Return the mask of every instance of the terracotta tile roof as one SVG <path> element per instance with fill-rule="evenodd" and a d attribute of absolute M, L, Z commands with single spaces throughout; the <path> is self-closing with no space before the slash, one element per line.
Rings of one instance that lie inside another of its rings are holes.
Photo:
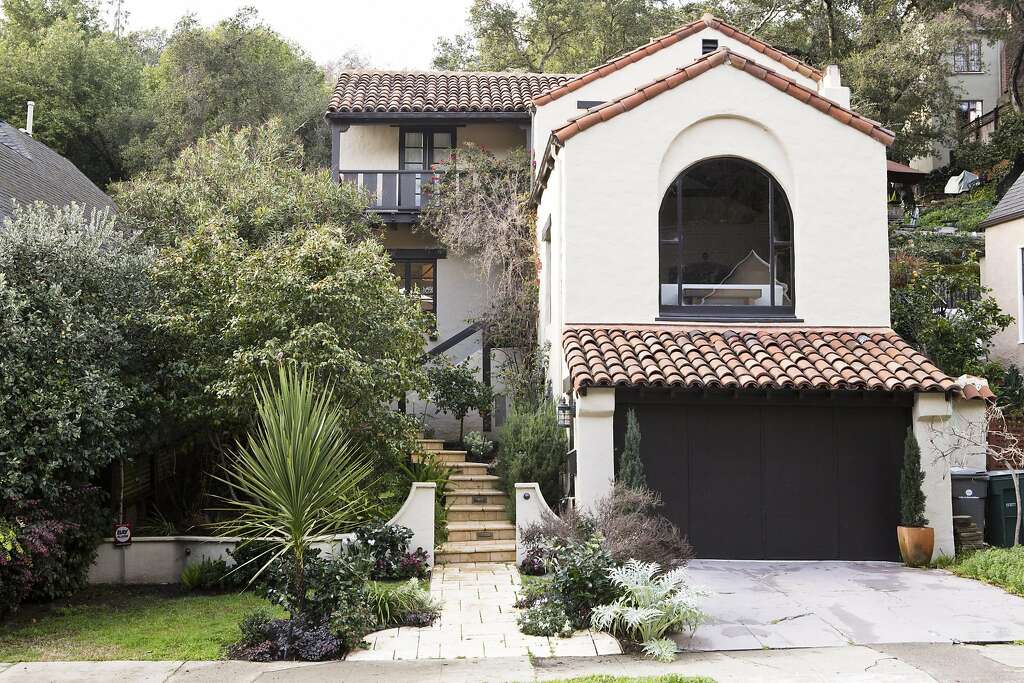
<path fill-rule="evenodd" d="M 746 389 L 792 388 L 801 389 L 949 392 L 970 398 L 985 397 L 986 390 L 966 391 L 890 329 L 784 328 L 703 326 L 578 326 L 568 326 L 563 335 L 563 350 L 574 389 L 621 386 Z"/>
<path fill-rule="evenodd" d="M 407 72 L 385 71 L 351 71 L 340 75 L 328 106 L 328 113 L 344 112 L 525 112 L 533 99 L 542 93 L 565 83 L 572 76 L 556 74 L 473 72 Z"/>
<path fill-rule="evenodd" d="M 624 54 L 569 80 L 564 84 L 534 99 L 534 106 L 541 106 L 572 92 L 587 84 L 625 67 L 703 30 L 707 28 L 715 29 L 813 80 L 821 80 L 823 75 L 821 71 L 804 63 L 750 35 L 706 13 L 701 19 L 687 24 L 664 36 L 653 39 L 647 44 Z"/>
<path fill-rule="evenodd" d="M 571 120 L 561 127 L 554 130 L 552 134 L 559 144 L 563 144 L 578 133 L 633 109 L 661 94 L 699 76 L 716 67 L 727 64 L 768 83 L 777 89 L 859 131 L 886 145 L 891 145 L 895 138 L 895 134 L 873 121 L 855 113 L 821 96 L 817 92 L 751 60 L 731 52 L 726 48 L 721 48 L 696 60 L 688 66 L 679 69 L 668 75 L 638 88 L 631 93 L 602 104 Z"/>

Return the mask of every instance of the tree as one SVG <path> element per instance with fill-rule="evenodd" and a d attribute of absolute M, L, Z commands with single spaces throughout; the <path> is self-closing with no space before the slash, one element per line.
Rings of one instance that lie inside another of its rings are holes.
<path fill-rule="evenodd" d="M 921 528 L 927 526 L 928 522 L 924 515 L 925 507 L 925 495 L 922 490 L 921 486 L 924 481 L 925 475 L 921 468 L 920 457 L 920 449 L 912 429 L 908 428 L 904 446 L 904 459 L 900 476 L 900 486 L 901 526 Z"/>
<path fill-rule="evenodd" d="M 529 204 L 530 169 L 525 150 L 517 149 L 503 157 L 471 144 L 459 149 L 450 162 L 435 168 L 436 179 L 430 190 L 428 207 L 421 215 L 420 228 L 433 234 L 454 253 L 468 259 L 475 267 L 484 286 L 483 299 L 487 307 L 473 318 L 482 326 L 491 346 L 531 349 L 536 345 L 537 301 L 537 261 L 534 229 L 535 215 Z"/>
<path fill-rule="evenodd" d="M 96 477 L 106 465 L 132 454 L 133 437 L 140 426 L 139 401 L 146 389 L 137 370 L 144 352 L 141 316 L 150 299 L 147 271 L 151 258 L 140 241 L 126 234 L 106 212 L 88 218 L 80 207 L 53 209 L 39 205 L 18 208 L 13 219 L 0 226 L 0 407 L 0 507 L 5 501 L 35 499 L 47 507 Z"/>
<path fill-rule="evenodd" d="M 493 402 L 493 395 L 490 387 L 476 379 L 476 369 L 470 365 L 469 359 L 454 365 L 445 355 L 435 359 L 427 371 L 430 400 L 434 402 L 441 411 L 450 414 L 460 421 L 459 441 L 462 442 L 464 433 L 464 419 L 470 410 L 476 410 L 482 414 L 489 413 Z"/>
<path fill-rule="evenodd" d="M 624 447 L 620 456 L 619 468 L 617 481 L 627 487 L 635 489 L 647 488 L 646 476 L 640 456 L 640 443 L 641 437 L 638 420 L 634 409 L 628 409 L 627 414 L 627 424 L 624 439 Z"/>
<path fill-rule="evenodd" d="M 978 284 L 976 273 L 961 268 L 945 267 L 933 264 L 924 264 L 906 275 L 906 283 L 891 290 L 892 323 L 894 330 L 909 343 L 923 352 L 944 372 L 955 377 L 966 373 L 979 372 L 988 352 L 992 337 L 1011 323 L 1013 317 L 1003 314 L 997 302 Z"/>
<path fill-rule="evenodd" d="M 329 154 L 328 137 L 322 115 L 329 94 L 323 71 L 297 47 L 260 22 L 254 10 L 245 9 L 210 28 L 202 27 L 193 15 L 182 18 L 167 41 L 157 64 L 146 70 L 146 125 L 128 149 L 132 169 L 146 169 L 176 157 L 179 152 L 203 137 L 211 135 L 226 126 L 235 129 L 263 124 L 272 117 L 280 117 L 287 128 L 302 136 L 310 164 L 325 165 Z"/>
<path fill-rule="evenodd" d="M 194 433 L 216 441 L 244 430 L 254 410 L 252 395 L 253 379 L 286 360 L 298 362 L 320 381 L 338 377 L 335 392 L 349 434 L 385 463 L 408 452 L 412 432 L 410 420 L 387 406 L 406 392 L 426 389 L 420 361 L 429 321 L 416 302 L 402 295 L 394 283 L 390 259 L 373 234 L 377 224 L 366 216 L 366 197 L 350 185 L 331 182 L 328 172 L 304 173 L 302 151 L 278 122 L 257 130 L 223 131 L 185 151 L 172 166 L 151 171 L 115 187 L 114 195 L 128 224 L 159 249 L 151 271 L 160 303 L 149 319 L 160 342 L 151 352 L 159 357 L 156 375 L 164 405 L 160 413 L 175 416 L 169 425 L 181 436 Z M 176 434 L 166 434 L 163 440 L 173 443 Z"/>
<path fill-rule="evenodd" d="M 644 44 L 652 37 L 666 33 L 700 12 L 670 0 L 598 0 L 584 4 L 573 0 L 531 0 L 521 3 L 510 0 L 473 0 L 468 16 L 469 33 L 440 39 L 435 49 L 434 67 L 445 69 L 523 70 L 534 72 L 577 72 L 585 70 L 614 56 Z"/>
<path fill-rule="evenodd" d="M 31 100 L 37 103 L 33 136 L 68 158 L 95 182 L 104 186 L 109 180 L 125 178 L 121 132 L 141 103 L 143 62 L 136 45 L 130 38 L 119 38 L 109 31 L 101 20 L 97 3 L 84 0 L 4 0 L 0 17 L 0 98 L 0 119 L 20 124 L 25 120 L 26 102 Z"/>
<path fill-rule="evenodd" d="M 315 543 L 332 542 L 334 535 L 350 532 L 369 519 L 377 504 L 368 493 L 373 490 L 373 458 L 358 448 L 345 428 L 346 416 L 333 391 L 332 382 L 317 383 L 310 374 L 290 364 L 278 368 L 276 383 L 259 380 L 256 389 L 257 423 L 237 446 L 220 480 L 231 489 L 232 495 L 220 499 L 232 516 L 218 526 L 225 535 L 242 537 L 244 542 L 269 543 L 269 550 L 251 560 L 263 564 L 253 578 L 278 558 L 285 558 L 292 567 L 288 590 L 294 598 L 287 602 L 294 607 L 293 619 L 303 618 L 307 599 L 306 568 Z"/>

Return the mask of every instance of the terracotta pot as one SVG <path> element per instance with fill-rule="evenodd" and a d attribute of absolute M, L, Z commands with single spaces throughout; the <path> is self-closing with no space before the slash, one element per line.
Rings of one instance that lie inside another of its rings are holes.
<path fill-rule="evenodd" d="M 906 565 L 910 567 L 921 567 L 928 566 L 931 560 L 934 548 L 934 529 L 929 527 L 908 527 L 898 526 L 897 531 L 900 553 Z"/>

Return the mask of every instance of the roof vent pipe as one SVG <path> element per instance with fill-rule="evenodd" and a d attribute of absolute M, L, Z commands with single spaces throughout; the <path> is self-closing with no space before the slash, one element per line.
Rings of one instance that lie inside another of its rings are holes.
<path fill-rule="evenodd" d="M 30 136 L 33 136 L 33 126 L 35 101 L 28 101 L 27 104 L 26 127 L 20 130 Z"/>

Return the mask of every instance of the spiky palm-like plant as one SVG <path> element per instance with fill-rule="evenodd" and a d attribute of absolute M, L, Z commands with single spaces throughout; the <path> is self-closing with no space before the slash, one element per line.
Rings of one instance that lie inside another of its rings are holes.
<path fill-rule="evenodd" d="M 254 577 L 264 571 L 274 560 L 287 555 L 294 564 L 290 591 L 297 617 L 304 611 L 306 591 L 305 562 L 314 543 L 330 541 L 334 535 L 351 531 L 368 520 L 378 504 L 367 494 L 372 488 L 374 469 L 370 458 L 352 442 L 343 427 L 343 413 L 333 398 L 332 384 L 320 385 L 305 371 L 290 365 L 278 369 L 277 381 L 259 381 L 255 390 L 258 420 L 243 442 L 239 441 L 224 469 L 224 477 L 215 477 L 232 489 L 233 498 L 220 497 L 232 517 L 218 525 L 222 534 L 270 542 L 270 549 L 252 560 L 264 563 Z"/>

